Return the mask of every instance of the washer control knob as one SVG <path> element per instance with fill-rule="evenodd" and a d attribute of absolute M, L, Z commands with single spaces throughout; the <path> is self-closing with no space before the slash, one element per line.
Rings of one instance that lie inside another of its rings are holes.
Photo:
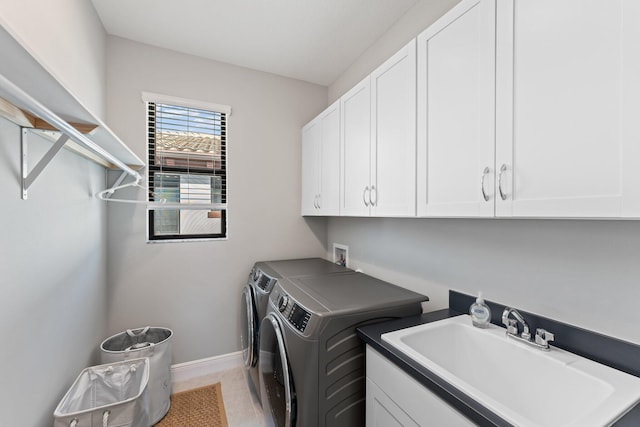
<path fill-rule="evenodd" d="M 282 295 L 279 299 L 278 304 L 278 308 L 280 312 L 284 312 L 287 306 L 289 301 L 289 297 L 286 295 Z"/>

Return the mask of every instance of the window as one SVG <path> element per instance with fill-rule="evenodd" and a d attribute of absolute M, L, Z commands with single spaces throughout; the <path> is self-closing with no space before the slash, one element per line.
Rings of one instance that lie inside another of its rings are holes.
<path fill-rule="evenodd" d="M 162 203 L 149 210 L 149 240 L 176 240 L 222 238 L 226 237 L 227 224 L 226 135 L 227 112 L 188 106 L 188 101 L 162 103 L 157 99 L 153 102 L 146 99 L 147 103 L 148 141 L 148 167 L 149 201 Z"/>

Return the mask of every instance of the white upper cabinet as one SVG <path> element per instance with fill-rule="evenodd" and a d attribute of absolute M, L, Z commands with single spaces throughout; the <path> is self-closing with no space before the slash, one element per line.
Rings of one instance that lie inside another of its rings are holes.
<path fill-rule="evenodd" d="M 499 3 L 497 23 L 497 114 L 496 163 L 499 178 L 496 182 L 496 215 L 520 217 L 604 217 L 639 216 L 640 159 L 639 150 L 640 141 L 637 124 L 640 117 L 639 99 L 640 61 L 640 6 L 638 0 L 511 0 Z"/>
<path fill-rule="evenodd" d="M 331 215 L 335 216 L 339 215 L 339 209 L 340 199 L 339 195 L 340 177 L 340 102 L 336 100 L 321 116 L 321 128 L 322 132 L 321 139 L 322 143 L 321 156 L 321 178 L 320 176 L 321 190 L 318 202 L 320 215 Z"/>
<path fill-rule="evenodd" d="M 340 196 L 340 213 L 344 216 L 369 216 L 370 177 L 371 105 L 370 77 L 367 77 L 344 95 L 340 98 L 341 114 L 341 173 Z"/>
<path fill-rule="evenodd" d="M 302 205 L 301 209 L 302 215 L 339 215 L 340 155 L 340 103 L 336 102 L 303 128 L 302 133 Z"/>
<path fill-rule="evenodd" d="M 342 154 L 341 214 L 355 216 L 415 216 L 416 155 L 415 125 L 416 115 L 416 41 L 412 41 L 341 98 Z"/>
<path fill-rule="evenodd" d="M 490 217 L 494 215 L 495 95 L 495 0 L 464 0 L 418 37 L 418 149 L 417 212 L 418 216 Z"/>
<path fill-rule="evenodd" d="M 416 42 L 413 40 L 371 74 L 372 121 L 371 135 L 372 139 L 371 158 L 371 213 L 375 216 L 415 216 L 416 208 L 416 58 Z"/>
<path fill-rule="evenodd" d="M 320 130 L 319 119 L 317 118 L 302 128 L 301 165 L 302 193 L 301 200 L 301 215 L 317 215 L 318 207 L 317 202 L 320 192 Z"/>
<path fill-rule="evenodd" d="M 339 173 L 325 174 L 324 151 L 306 147 L 303 162 L 303 211 L 329 215 L 362 216 L 597 218 L 640 217 L 640 81 L 640 0 L 463 0 L 341 98 L 339 102 Z M 326 176 L 339 180 L 338 209 L 328 208 L 326 189 L 337 185 L 323 181 Z M 322 132 L 309 127 L 305 138 L 325 146 Z M 322 156 L 321 168 L 311 160 Z M 322 189 L 310 189 L 314 179 Z"/>
<path fill-rule="evenodd" d="M 607 218 L 640 216 L 640 132 L 635 124 L 640 116 L 640 29 L 640 2 L 628 0 L 510 0 L 464 0 L 418 37 L 418 216 L 429 216 Z"/>

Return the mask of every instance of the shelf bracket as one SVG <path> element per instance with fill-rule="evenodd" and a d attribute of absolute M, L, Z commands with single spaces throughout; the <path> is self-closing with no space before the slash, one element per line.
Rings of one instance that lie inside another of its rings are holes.
<path fill-rule="evenodd" d="M 69 135 L 62 134 L 55 143 L 44 155 L 41 159 L 30 172 L 28 168 L 28 130 L 23 127 L 21 134 L 21 153 L 22 159 L 21 163 L 22 199 L 27 201 L 28 195 L 28 189 L 51 161 L 64 146 L 69 139 Z"/>

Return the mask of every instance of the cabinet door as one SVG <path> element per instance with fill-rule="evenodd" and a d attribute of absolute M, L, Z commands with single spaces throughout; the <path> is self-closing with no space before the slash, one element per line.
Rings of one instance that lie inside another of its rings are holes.
<path fill-rule="evenodd" d="M 431 426 L 464 427 L 475 426 L 472 422 L 435 394 L 419 383 L 379 353 L 366 345 L 366 374 L 367 380 L 366 421 L 367 427 L 376 426 Z"/>
<path fill-rule="evenodd" d="M 340 101 L 341 115 L 341 159 L 340 214 L 344 216 L 368 216 L 370 211 L 370 145 L 371 113 L 370 78 L 367 77 L 343 96 Z"/>
<path fill-rule="evenodd" d="M 494 216 L 494 185 L 495 113 L 495 0 L 464 0 L 418 37 L 418 157 L 417 210 L 419 216 Z"/>
<path fill-rule="evenodd" d="M 372 215 L 381 216 L 415 216 L 416 155 L 416 44 L 414 39 L 371 74 L 371 105 L 372 109 L 371 120 L 371 188 Z"/>
<path fill-rule="evenodd" d="M 301 165 L 301 178 L 302 182 L 301 205 L 301 215 L 319 215 L 317 204 L 319 196 L 320 164 L 321 130 L 320 121 L 315 119 L 302 128 Z"/>
<path fill-rule="evenodd" d="M 413 420 L 374 383 L 371 379 L 367 378 L 366 385 L 366 427 L 419 427 L 419 425 Z"/>
<path fill-rule="evenodd" d="M 497 123 L 498 127 L 496 165 L 502 173 L 496 191 L 503 193 L 496 204 L 497 216 L 536 217 L 615 217 L 638 212 L 638 133 L 633 124 L 638 122 L 638 78 L 638 23 L 640 19 L 638 2 L 633 0 L 510 0 L 501 3 L 498 13 L 497 89 L 498 96 Z"/>
<path fill-rule="evenodd" d="M 340 102 L 338 100 L 319 116 L 321 131 L 320 166 L 320 196 L 317 203 L 320 215 L 339 215 L 340 164 Z"/>

